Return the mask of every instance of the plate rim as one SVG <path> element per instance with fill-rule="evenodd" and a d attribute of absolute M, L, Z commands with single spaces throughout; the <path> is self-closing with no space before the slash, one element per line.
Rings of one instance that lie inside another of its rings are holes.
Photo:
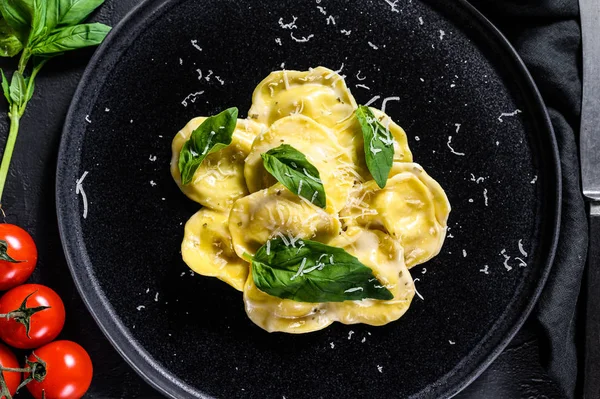
<path fill-rule="evenodd" d="M 96 51 L 88 63 L 75 92 L 67 114 L 61 136 L 57 160 L 55 188 L 56 211 L 61 242 L 67 263 L 78 292 L 97 325 L 110 343 L 135 372 L 160 393 L 171 398 L 211 398 L 180 380 L 177 376 L 165 370 L 130 334 L 119 318 L 114 317 L 115 312 L 100 287 L 92 272 L 83 267 L 84 273 L 78 271 L 77 263 L 91 264 L 85 251 L 81 250 L 76 239 L 72 242 L 67 238 L 73 229 L 81 234 L 81 221 L 75 226 L 69 223 L 68 205 L 62 193 L 73 189 L 66 187 L 64 177 L 74 164 L 67 162 L 71 127 L 82 99 L 86 97 L 88 83 L 93 77 L 104 58 L 119 58 L 128 46 L 117 46 L 112 42 L 118 42 L 123 33 L 133 29 L 144 29 L 152 19 L 185 0 L 144 0 L 132 9 L 123 17 Z M 453 397 L 479 377 L 509 344 L 525 322 L 535 307 L 552 269 L 559 240 L 562 208 L 562 187 L 560 159 L 557 140 L 546 105 L 531 74 L 518 53 L 509 41 L 491 21 L 466 0 L 455 0 L 454 6 L 461 9 L 482 26 L 504 52 L 503 57 L 509 59 L 516 72 L 520 74 L 537 112 L 536 119 L 543 124 L 538 129 L 547 131 L 551 153 L 547 156 L 554 168 L 545 172 L 552 177 L 555 190 L 554 203 L 547 204 L 554 215 L 554 223 L 547 223 L 553 228 L 549 251 L 544 261 L 538 266 L 541 273 L 532 295 L 518 318 L 507 330 L 504 336 L 487 355 L 480 355 L 480 361 L 465 374 L 456 371 L 464 366 L 464 360 L 471 356 L 471 351 L 451 370 L 429 386 L 413 395 L 419 397 L 423 395 L 440 394 L 444 397 Z M 493 330 L 498 323 L 505 322 L 506 310 L 489 330 Z M 462 375 L 455 381 L 448 380 L 453 376 Z M 488 338 L 487 334 L 473 350 Z M 83 258 L 86 262 L 77 262 Z"/>

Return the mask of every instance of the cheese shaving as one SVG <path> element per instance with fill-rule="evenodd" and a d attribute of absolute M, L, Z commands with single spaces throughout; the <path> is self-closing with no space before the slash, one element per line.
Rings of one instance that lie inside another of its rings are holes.
<path fill-rule="evenodd" d="M 502 113 L 498 118 L 499 121 L 502 122 L 504 117 L 513 117 L 522 112 L 520 109 L 516 109 L 515 111 L 508 113 Z"/>
<path fill-rule="evenodd" d="M 523 246 L 522 240 L 521 238 L 518 242 L 518 247 L 521 254 L 526 257 L 528 256 L 528 254 L 525 250 Z"/>
<path fill-rule="evenodd" d="M 388 102 L 391 101 L 400 101 L 400 98 L 396 96 L 392 97 L 388 97 L 383 99 L 381 111 L 384 113 L 386 113 L 386 107 Z"/>
<path fill-rule="evenodd" d="M 81 176 L 79 180 L 76 181 L 76 194 L 82 196 L 83 206 L 84 207 L 83 212 L 83 218 L 85 219 L 87 218 L 88 210 L 88 203 L 87 196 L 83 188 L 82 184 L 84 180 L 88 174 L 88 171 L 84 171 L 83 175 Z"/>
<path fill-rule="evenodd" d="M 297 21 L 297 17 L 296 16 L 292 16 L 293 20 L 292 21 L 288 23 L 284 23 L 283 20 L 283 18 L 280 18 L 278 22 L 280 27 L 283 29 L 297 29 L 297 27 L 295 23 Z"/>

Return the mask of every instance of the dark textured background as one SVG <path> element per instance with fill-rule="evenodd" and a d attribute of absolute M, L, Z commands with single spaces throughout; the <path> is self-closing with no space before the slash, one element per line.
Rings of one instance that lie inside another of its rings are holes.
<path fill-rule="evenodd" d="M 148 398 L 159 397 L 124 362 L 105 339 L 87 312 L 72 283 L 62 252 L 56 224 L 54 196 L 54 179 L 56 158 L 61 129 L 71 97 L 91 52 L 84 51 L 53 60 L 38 79 L 37 90 L 23 121 L 3 206 L 8 212 L 7 221 L 18 224 L 30 231 L 38 243 L 40 260 L 33 279 L 56 289 L 66 302 L 68 321 L 61 338 L 76 340 L 89 350 L 95 365 L 95 376 L 88 398 Z M 540 85 L 550 107 L 554 123 L 567 128 L 577 126 L 578 103 L 570 101 L 577 97 L 579 77 L 576 64 L 570 59 L 564 60 L 571 70 L 549 70 L 545 61 L 552 48 L 536 48 L 536 42 L 551 43 L 571 50 L 565 57 L 576 54 L 579 44 L 575 1 L 506 1 L 480 0 L 473 2 L 498 24 L 523 55 L 538 82 L 549 79 L 567 81 L 562 85 Z M 553 358 L 560 357 L 565 361 L 549 363 L 555 375 L 576 365 L 569 341 L 558 347 L 566 349 L 558 353 L 556 344 L 548 349 L 548 338 L 568 340 L 573 337 L 552 326 L 552 318 L 561 316 L 543 309 L 534 315 L 511 344 L 484 374 L 459 397 L 466 398 L 553 398 L 563 397 L 560 390 L 540 365 Z M 138 1 L 132 0 L 109 0 L 95 18 L 113 25 Z M 559 281 L 571 291 L 577 291 L 580 277 L 574 275 L 568 279 Z M 564 156 L 572 156 L 572 142 L 561 142 Z M 546 303 L 556 301 L 556 297 L 549 294 L 541 297 Z M 562 386 L 571 390 L 573 382 L 562 379 Z M 566 200 L 578 201 L 573 190 L 567 196 Z M 538 25 L 534 36 L 525 28 Z M 15 66 L 4 60 L 2 66 L 12 70 Z M 6 121 L 2 120 L 0 131 L 7 132 Z M 564 250 L 559 256 L 569 256 Z M 540 360 L 540 346 L 544 349 Z"/>

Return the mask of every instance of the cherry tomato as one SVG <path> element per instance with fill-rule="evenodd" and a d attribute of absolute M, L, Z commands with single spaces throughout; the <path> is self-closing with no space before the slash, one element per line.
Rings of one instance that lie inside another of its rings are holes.
<path fill-rule="evenodd" d="M 0 299 L 0 315 L 9 315 L 9 319 L 0 316 L 0 338 L 6 343 L 16 348 L 25 349 L 37 348 L 50 342 L 58 336 L 64 326 L 65 318 L 65 310 L 63 302 L 56 292 L 46 286 L 35 284 L 26 284 L 14 288 L 4 294 Z M 29 323 L 29 336 L 27 332 L 27 323 Z"/>
<path fill-rule="evenodd" d="M 16 357 L 7 346 L 0 344 L 0 366 L 7 368 L 18 368 L 20 367 Z M 13 395 L 15 394 L 17 388 L 21 381 L 21 372 L 14 372 L 6 371 L 2 372 L 6 385 L 10 394 Z M 1 392 L 1 385 L 0 387 L 0 399 L 4 399 L 5 397 Z"/>
<path fill-rule="evenodd" d="M 31 236 L 24 230 L 16 225 L 8 224 L 0 224 L 0 291 L 4 291 L 24 283 L 30 276 L 35 268 L 37 261 L 37 251 L 36 246 Z"/>
<path fill-rule="evenodd" d="M 44 362 L 45 376 L 41 382 L 34 380 L 27 384 L 27 388 L 35 399 L 42 399 L 43 393 L 46 399 L 79 399 L 85 394 L 91 383 L 93 372 L 93 368 L 91 360 L 87 352 L 79 345 L 71 341 L 54 341 L 35 350 L 28 358 L 28 362 L 34 362 L 39 359 Z M 29 374 L 25 374 L 25 378 L 29 377 Z"/>

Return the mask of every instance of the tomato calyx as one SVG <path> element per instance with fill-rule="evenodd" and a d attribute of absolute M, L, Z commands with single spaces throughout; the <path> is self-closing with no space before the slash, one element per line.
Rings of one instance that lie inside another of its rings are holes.
<path fill-rule="evenodd" d="M 29 373 L 29 375 L 17 388 L 17 392 L 22 388 L 32 381 L 41 382 L 45 379 L 47 373 L 46 366 L 46 362 L 40 358 L 34 353 L 32 353 L 36 360 L 32 361 L 26 359 L 26 367 L 22 368 L 12 368 L 0 366 L 0 398 L 13 399 L 8 389 L 3 373 L 6 372 Z"/>
<path fill-rule="evenodd" d="M 21 263 L 25 261 L 20 260 L 16 260 L 9 255 L 8 254 L 7 249 L 8 251 L 8 243 L 4 240 L 0 240 L 0 260 L 5 261 L 12 263 Z"/>
<path fill-rule="evenodd" d="M 33 381 L 40 383 L 45 379 L 47 372 L 46 366 L 46 362 L 40 358 L 33 351 L 32 355 L 37 359 L 34 361 L 26 360 L 27 367 L 21 372 L 29 373 L 28 377 L 21 383 L 17 389 L 17 391 L 28 384 Z"/>
<path fill-rule="evenodd" d="M 26 329 L 26 334 L 28 338 L 32 338 L 29 336 L 31 324 L 31 317 L 35 314 L 39 312 L 50 308 L 49 306 L 40 306 L 31 308 L 27 307 L 27 300 L 38 291 L 36 290 L 27 295 L 21 304 L 19 308 L 15 310 L 5 314 L 0 314 L 0 318 L 12 319 L 15 321 L 24 325 Z"/>

